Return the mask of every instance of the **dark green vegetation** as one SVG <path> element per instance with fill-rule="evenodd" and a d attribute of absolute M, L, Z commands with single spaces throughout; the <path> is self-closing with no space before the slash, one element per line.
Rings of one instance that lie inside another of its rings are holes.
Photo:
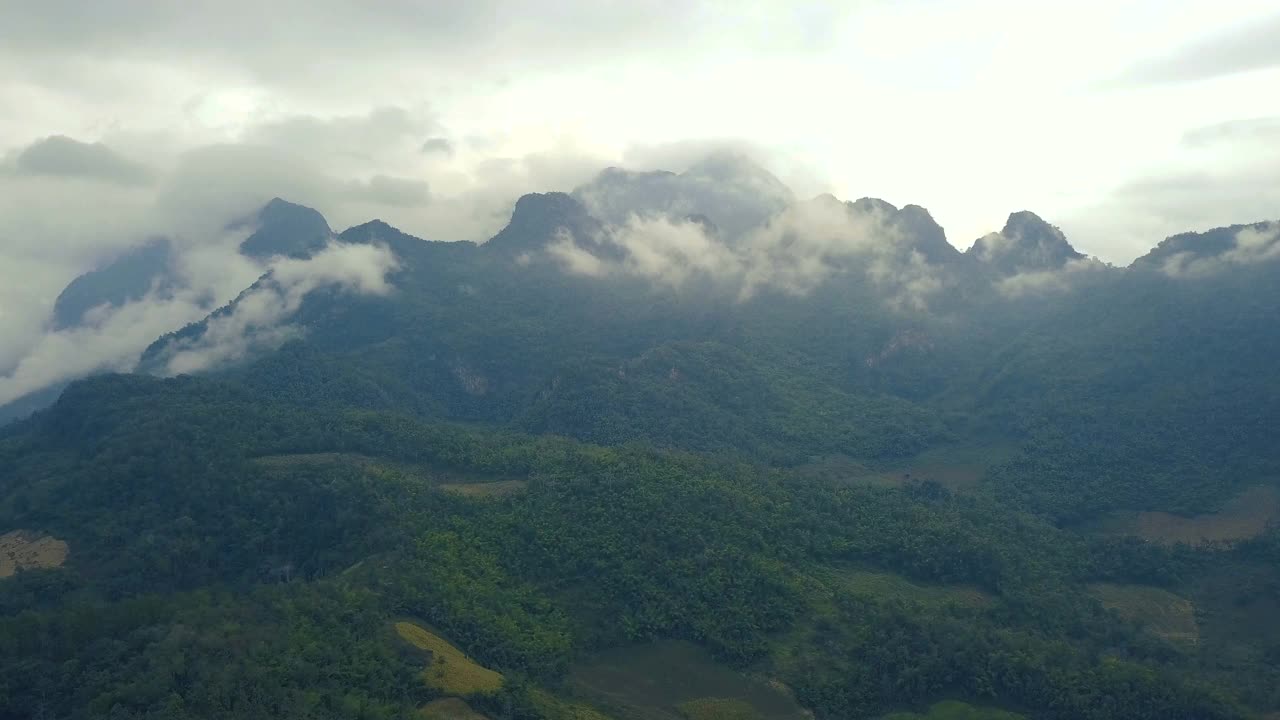
<path fill-rule="evenodd" d="M 946 701 L 932 705 L 925 713 L 896 713 L 885 716 L 883 720 L 1022 720 L 1024 716 L 1018 714 L 996 709 L 976 707 L 957 701 Z"/>
<path fill-rule="evenodd" d="M 412 619 L 504 679 L 499 690 L 468 695 L 465 705 L 486 718 L 792 718 L 802 708 L 823 719 L 871 717 L 1181 718 L 1243 718 L 1280 710 L 1280 532 L 1261 515 L 1192 545 L 1173 533 L 1141 539 L 1141 518 L 1176 518 L 1217 528 L 1276 492 L 1280 455 L 1273 428 L 1280 397 L 1280 290 L 1274 262 L 1232 266 L 1222 273 L 1173 276 L 1156 267 L 1093 270 L 1055 295 L 1007 298 L 996 289 L 1007 272 L 1041 272 L 1076 258 L 1060 236 L 1021 213 L 1005 230 L 1039 243 L 987 264 L 978 254 L 935 252 L 942 281 L 930 312 L 895 309 L 860 270 L 850 268 L 803 294 L 764 289 L 746 299 L 708 282 L 669 290 L 631 276 L 573 277 L 536 253 L 558 227 L 586 228 L 592 221 L 565 195 L 523 199 L 509 228 L 488 246 L 421 242 L 378 222 L 345 231 L 343 241 L 386 243 L 401 261 L 386 298 L 313 291 L 291 319 L 306 336 L 206 377 L 105 376 L 72 384 L 52 408 L 0 430 L 0 533 L 22 529 L 63 539 L 71 550 L 62 568 L 23 571 L 0 582 L 0 718 L 410 717 L 443 695 L 423 681 L 424 652 L 403 642 L 393 624 Z M 146 352 L 143 368 L 161 372 L 170 354 L 209 331 L 203 322 L 161 339 Z M 895 222 L 940 238 L 924 211 L 903 209 Z M 463 711 L 457 702 L 432 704 L 432 713 Z"/>
<path fill-rule="evenodd" d="M 182 713 L 216 717 L 301 716 L 309 712 L 392 717 L 431 699 L 420 679 L 421 659 L 399 653 L 389 625 L 398 616 L 422 617 L 477 660 L 514 680 L 487 712 L 532 717 L 528 687 L 559 687 L 568 669 L 597 649 L 674 636 L 702 644 L 727 664 L 779 679 L 821 717 L 848 717 L 958 694 L 1078 717 L 1234 717 L 1243 711 L 1218 690 L 1210 690 L 1183 652 L 1109 613 L 1088 593 L 1088 582 L 1136 579 L 1172 585 L 1196 566 L 1195 555 L 1130 541 L 1080 536 L 977 497 L 955 496 L 928 484 L 895 489 L 808 482 L 740 461 L 627 447 L 613 449 L 417 422 L 382 413 L 305 411 L 263 403 L 232 385 L 206 380 L 109 377 L 74 385 L 54 409 L 11 431 L 0 456 L 11 478 L 0 520 L 47 529 L 68 542 L 73 554 L 63 570 L 21 572 L 3 585 L 3 696 L 11 716 Z M 853 563 L 900 574 L 918 586 L 954 585 L 975 590 L 941 593 L 858 591 L 843 568 Z M 526 492 L 475 501 L 436 488 L 458 476 L 529 478 Z M 1257 542 L 1228 555 L 1244 563 L 1273 550 Z M 279 462 L 289 454 L 307 455 L 302 463 Z"/>

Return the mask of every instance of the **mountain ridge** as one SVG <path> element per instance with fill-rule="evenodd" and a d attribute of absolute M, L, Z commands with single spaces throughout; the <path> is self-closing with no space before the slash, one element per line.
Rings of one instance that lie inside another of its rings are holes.
<path fill-rule="evenodd" d="M 994 308 L 988 298 L 1002 277 L 1015 279 L 1022 302 L 1029 302 L 1026 289 L 1044 287 L 1058 293 L 1079 283 L 1086 276 L 1070 273 L 1085 256 L 1073 248 L 1061 230 L 1029 211 L 1012 212 L 1001 231 L 980 239 L 963 254 L 947 240 L 945 231 L 922 206 L 909 204 L 899 208 L 877 197 L 843 201 L 826 194 L 807 202 L 843 209 L 856 216 L 877 218 L 895 239 L 889 246 L 893 258 L 888 273 L 913 272 L 915 276 L 904 276 L 900 297 L 919 288 L 933 294 L 938 305 L 956 310 L 979 302 Z M 517 272 L 532 261 L 563 281 L 563 267 L 547 248 L 564 237 L 593 257 L 603 272 L 631 272 L 634 249 L 614 242 L 619 229 L 594 216 L 582 199 L 592 187 L 613 184 L 628 187 L 651 180 L 699 183 L 739 171 L 744 178 L 731 183 L 732 187 L 765 188 L 750 202 L 775 214 L 762 215 L 766 227 L 778 217 L 776 208 L 768 204 L 779 196 L 777 179 L 742 158 L 729 158 L 696 166 L 682 174 L 659 171 L 639 173 L 610 167 L 572 193 L 529 193 L 516 200 L 508 223 L 485 244 L 459 243 L 452 246 L 446 262 L 479 267 L 488 261 L 466 258 L 473 250 L 515 264 L 497 273 Z M 319 211 L 276 198 L 235 227 L 254 228 L 240 249 L 260 259 L 266 255 L 305 261 L 328 242 L 364 243 L 389 242 L 395 253 L 408 254 L 422 240 L 376 220 L 334 234 Z M 163 291 L 179 281 L 170 272 L 174 252 L 170 241 L 156 241 L 72 282 L 57 302 L 53 329 L 67 329 L 73 315 L 82 315 L 89 307 L 104 304 L 109 308 L 140 299 L 154 286 Z M 1236 245 L 1241 232 L 1267 233 L 1277 225 L 1265 222 L 1171 236 L 1126 268 L 1178 272 L 1184 265 L 1199 272 L 1211 258 L 1267 259 L 1270 245 L 1246 255 Z M 735 237 L 704 213 L 693 212 L 671 220 L 696 225 L 713 245 L 735 248 Z M 857 256 L 830 265 L 839 274 L 875 266 Z M 90 281 L 113 283 L 115 278 L 129 281 L 114 295 L 107 291 L 81 292 Z M 871 300 L 892 289 L 856 290 Z M 152 358 L 162 338 L 157 338 L 141 357 Z M 698 195 L 715 205 L 720 195 Z M 928 300 L 910 299 L 904 302 L 924 306 Z M 1110 282 L 1095 274 L 1090 283 Z M 71 298 L 78 298 L 77 311 L 71 307 Z M 1017 311 L 1000 310 L 1011 318 Z M 33 390 L 29 397 L 46 397 Z M 442 248 L 449 243 L 430 242 Z"/>

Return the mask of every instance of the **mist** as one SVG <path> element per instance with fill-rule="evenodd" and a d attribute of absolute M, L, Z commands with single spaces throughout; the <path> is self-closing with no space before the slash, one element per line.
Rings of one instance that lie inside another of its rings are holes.
<path fill-rule="evenodd" d="M 674 217 L 649 210 L 631 214 L 622 224 L 610 224 L 587 244 L 563 232 L 548 245 L 545 252 L 568 273 L 594 277 L 614 275 L 642 278 L 675 291 L 699 281 L 723 288 L 743 302 L 766 289 L 802 296 L 837 274 L 856 270 L 887 294 L 889 305 L 902 310 L 927 311 L 929 298 L 944 286 L 941 268 L 931 265 L 920 252 L 908 247 L 905 235 L 882 211 L 856 212 L 848 205 L 828 197 L 788 205 L 765 218 L 761 224 L 730 235 L 696 218 Z M 705 217 L 706 205 L 691 204 L 678 209 Z"/>

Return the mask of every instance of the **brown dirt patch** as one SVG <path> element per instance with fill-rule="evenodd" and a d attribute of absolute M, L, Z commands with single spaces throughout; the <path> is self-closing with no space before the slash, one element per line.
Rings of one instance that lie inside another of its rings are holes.
<path fill-rule="evenodd" d="M 23 530 L 16 530 L 0 536 L 0 578 L 12 576 L 19 570 L 60 567 L 65 561 L 68 554 L 68 543 L 51 536 L 38 534 Z"/>
<path fill-rule="evenodd" d="M 1172 544 L 1177 543 L 1200 545 L 1216 542 L 1230 542 L 1257 537 L 1265 532 L 1269 523 L 1280 518 L 1280 491 L 1273 487 L 1257 486 L 1246 490 L 1215 513 L 1187 517 L 1164 512 L 1142 512 L 1122 518 L 1117 518 L 1106 524 L 1108 531 L 1136 535 L 1150 541 Z"/>

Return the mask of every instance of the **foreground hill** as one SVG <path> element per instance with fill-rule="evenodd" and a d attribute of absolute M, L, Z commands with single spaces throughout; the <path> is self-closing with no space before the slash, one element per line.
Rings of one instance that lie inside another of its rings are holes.
<path fill-rule="evenodd" d="M 70 552 L 62 569 L 26 571 L 0 584 L 7 716 L 26 714 L 237 717 L 326 715 L 397 716 L 441 694 L 422 680 L 392 631 L 396 618 L 416 617 L 506 680 L 499 689 L 470 696 L 471 704 L 499 717 L 570 717 L 536 706 L 541 693 L 608 712 L 608 701 L 581 697 L 563 679 L 602 649 L 662 638 L 683 638 L 708 647 L 729 672 L 761 673 L 789 685 L 799 703 L 825 717 L 857 717 L 956 695 L 1033 710 L 1043 717 L 1242 717 L 1244 710 L 1204 684 L 1206 667 L 1195 668 L 1186 652 L 1108 610 L 1090 593 L 1091 582 L 1174 586 L 1204 561 L 1188 551 L 1072 533 L 980 498 L 957 497 L 930 483 L 889 490 L 839 482 L 798 482 L 790 475 L 730 460 L 632 447 L 608 449 L 561 440 L 434 425 L 369 411 L 305 411 L 268 403 L 236 387 L 210 381 L 108 377 L 72 386 L 52 410 L 10 431 L 0 447 L 7 491 L 0 522 L 36 527 L 66 542 Z M 1248 693 L 1268 678 L 1260 668 L 1225 682 Z M 1223 556 L 1240 564 L 1266 550 L 1249 546 Z M 499 493 L 454 492 L 502 483 Z"/>

